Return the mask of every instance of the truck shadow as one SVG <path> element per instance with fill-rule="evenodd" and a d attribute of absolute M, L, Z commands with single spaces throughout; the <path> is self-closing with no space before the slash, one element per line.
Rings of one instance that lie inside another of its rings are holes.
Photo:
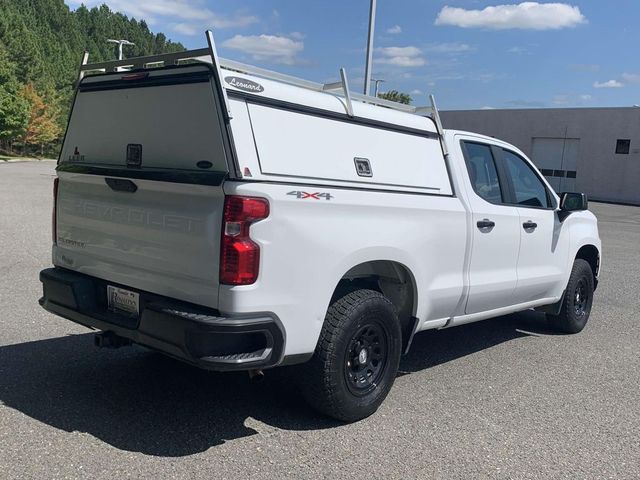
<path fill-rule="evenodd" d="M 185 456 L 201 452 L 229 440 L 250 436 L 274 427 L 289 430 L 322 429 L 336 427 L 339 423 L 319 416 L 306 406 L 292 381 L 293 367 L 269 371 L 264 382 L 257 384 L 248 382 L 246 373 L 221 374 L 203 371 L 137 347 L 111 351 L 95 350 L 92 333 L 0 347 L 0 402 L 39 421 L 68 432 L 86 432 L 119 449 L 158 456 Z M 541 332 L 540 314 L 526 313 L 442 331 L 416 335 L 411 353 L 402 360 L 401 374 L 435 366 L 529 334 L 522 331 Z"/>
<path fill-rule="evenodd" d="M 418 333 L 414 338 L 409 352 L 401 361 L 399 375 L 400 376 L 439 365 L 518 338 L 543 335 L 559 335 L 559 333 L 548 326 L 544 314 L 532 311 L 526 311 L 485 321 L 441 330 L 430 330 Z"/>

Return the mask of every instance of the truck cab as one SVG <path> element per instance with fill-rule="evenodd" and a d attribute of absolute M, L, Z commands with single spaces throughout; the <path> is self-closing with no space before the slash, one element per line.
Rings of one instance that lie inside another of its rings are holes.
<path fill-rule="evenodd" d="M 573 259 L 584 256 L 589 260 L 596 282 L 599 268 L 600 243 L 595 216 L 586 209 L 586 203 L 581 194 L 565 194 L 564 199 L 558 196 L 530 160 L 516 147 L 492 138 L 468 132 L 447 131 L 447 139 L 454 153 L 452 158 L 458 170 L 459 189 L 467 203 L 466 207 L 471 214 L 471 245 L 469 269 L 469 291 L 464 316 L 452 323 L 461 323 L 487 315 L 492 311 L 514 304 L 534 307 L 559 301 L 565 290 Z M 569 215 L 563 212 L 563 205 L 578 198 L 579 211 Z"/>

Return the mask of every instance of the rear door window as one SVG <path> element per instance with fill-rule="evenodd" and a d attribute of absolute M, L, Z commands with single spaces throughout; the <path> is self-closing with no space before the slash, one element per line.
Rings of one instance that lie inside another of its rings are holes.
<path fill-rule="evenodd" d="M 474 190 L 480 197 L 489 202 L 495 204 L 499 204 L 503 202 L 502 191 L 494 158 L 490 146 L 482 144 L 469 142 L 464 142 L 466 153 L 466 161 L 467 169 L 472 186 Z"/>

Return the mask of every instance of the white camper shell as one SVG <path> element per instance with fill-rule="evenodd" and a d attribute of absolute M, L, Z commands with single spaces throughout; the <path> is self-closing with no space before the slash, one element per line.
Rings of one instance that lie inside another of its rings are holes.
<path fill-rule="evenodd" d="M 53 267 L 40 272 L 45 291 L 41 303 L 46 310 L 99 331 L 97 345 L 114 347 L 137 343 L 206 369 L 262 371 L 279 365 L 302 364 L 301 382 L 305 396 L 320 411 L 348 422 L 374 413 L 392 386 L 401 353 L 406 352 L 416 331 L 449 327 L 532 308 L 544 310 L 562 330 L 575 333 L 585 328 L 602 259 L 597 225 L 583 194 L 568 193 L 559 197 L 520 150 L 498 140 L 466 132 L 443 131 L 433 97 L 429 108 L 404 105 L 351 92 L 344 68 L 337 83 L 321 84 L 218 58 L 211 32 L 207 32 L 208 49 L 92 64 L 85 55 L 54 184 Z"/>

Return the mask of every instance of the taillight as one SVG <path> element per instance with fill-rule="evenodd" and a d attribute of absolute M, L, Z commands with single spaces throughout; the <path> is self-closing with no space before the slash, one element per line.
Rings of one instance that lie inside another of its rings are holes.
<path fill-rule="evenodd" d="M 254 283 L 258 276 L 260 256 L 260 246 L 252 241 L 249 234 L 250 225 L 255 222 L 268 217 L 269 213 L 269 203 L 267 199 L 255 197 L 233 196 L 227 196 L 225 199 L 223 219 L 223 229 L 221 249 L 220 274 L 220 282 L 229 285 L 246 285 Z"/>
<path fill-rule="evenodd" d="M 55 177 L 53 185 L 53 197 L 52 220 L 52 240 L 55 245 L 57 242 L 57 199 L 58 193 L 59 177 Z"/>

